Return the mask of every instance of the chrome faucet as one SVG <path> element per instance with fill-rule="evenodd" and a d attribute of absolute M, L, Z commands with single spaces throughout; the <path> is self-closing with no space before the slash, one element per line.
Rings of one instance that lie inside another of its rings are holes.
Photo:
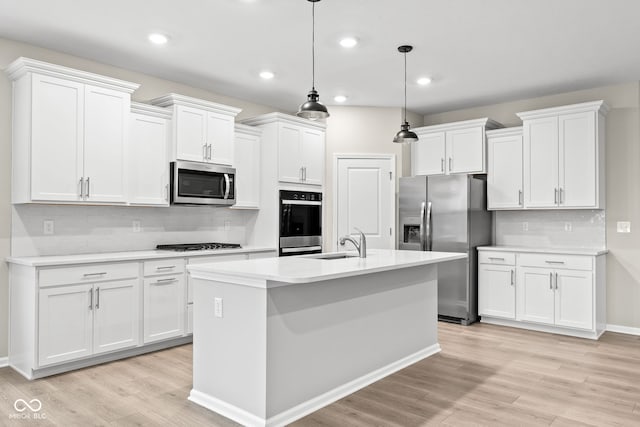
<path fill-rule="evenodd" d="M 354 238 L 349 235 L 344 236 L 339 238 L 339 244 L 344 247 L 346 241 L 350 241 L 354 245 L 358 252 L 360 258 L 366 258 L 366 237 L 364 233 L 359 228 L 354 227 L 356 231 L 358 231 L 360 235 L 359 243 Z"/>

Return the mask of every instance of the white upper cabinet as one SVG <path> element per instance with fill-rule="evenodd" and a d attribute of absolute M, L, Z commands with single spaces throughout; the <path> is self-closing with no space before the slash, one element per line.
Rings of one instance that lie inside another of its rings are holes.
<path fill-rule="evenodd" d="M 523 156 L 522 127 L 499 129 L 486 132 L 488 149 L 487 208 L 491 210 L 504 209 L 521 209 L 523 205 Z"/>
<path fill-rule="evenodd" d="M 271 113 L 242 121 L 244 124 L 261 127 L 264 131 L 261 145 L 267 149 L 277 151 L 261 156 L 264 158 L 273 159 L 272 154 L 276 154 L 275 159 L 277 163 L 277 178 L 279 182 L 321 186 L 324 179 L 325 142 L 325 124 L 280 113 Z"/>
<path fill-rule="evenodd" d="M 568 106 L 518 113 L 523 122 L 524 170 L 524 208 L 568 208 L 605 209 L 604 162 L 605 116 L 608 110 L 607 106 L 602 100 Z"/>
<path fill-rule="evenodd" d="M 412 175 L 442 175 L 455 174 L 486 173 L 486 149 L 485 130 L 499 128 L 503 125 L 487 118 L 480 119 L 423 127 L 414 129 L 419 138 L 417 142 L 411 143 L 411 153 Z"/>
<path fill-rule="evenodd" d="M 129 178 L 129 203 L 137 205 L 148 205 L 167 206 L 169 202 L 169 172 L 168 149 L 169 125 L 171 114 L 169 110 L 144 104 L 132 103 L 132 108 L 130 120 L 130 143 L 128 160 Z"/>
<path fill-rule="evenodd" d="M 5 70 L 13 83 L 12 203 L 48 202 L 99 203 L 124 204 L 127 200 L 126 148 L 128 143 L 130 99 L 132 92 L 140 85 L 25 58 L 19 58 Z"/>
<path fill-rule="evenodd" d="M 172 124 L 172 143 L 170 151 L 171 161 L 182 160 L 204 162 L 228 165 L 233 165 L 233 157 L 234 129 L 235 117 L 241 110 L 237 108 L 172 93 L 159 98 L 151 100 L 152 104 L 162 107 L 171 107 L 173 113 Z"/>
<path fill-rule="evenodd" d="M 234 154 L 236 173 L 235 186 L 236 184 L 236 203 L 231 208 L 259 209 L 260 195 L 260 175 L 261 171 L 260 156 L 260 142 L 262 130 L 258 128 L 238 124 L 235 127 L 235 133 Z"/>

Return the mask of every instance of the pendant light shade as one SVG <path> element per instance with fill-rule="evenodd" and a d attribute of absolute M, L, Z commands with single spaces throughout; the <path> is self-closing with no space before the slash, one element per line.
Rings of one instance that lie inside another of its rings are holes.
<path fill-rule="evenodd" d="M 401 124 L 401 129 L 395 136 L 393 140 L 394 143 L 403 143 L 414 142 L 418 141 L 418 137 L 415 133 L 410 130 L 410 126 L 406 118 L 406 98 L 407 100 L 406 91 L 406 67 L 406 54 L 412 51 L 413 47 L 409 45 L 403 45 L 398 47 L 398 51 L 404 55 L 404 117 L 403 124 Z"/>
<path fill-rule="evenodd" d="M 300 106 L 297 116 L 313 120 L 323 119 L 329 117 L 329 114 L 326 106 L 319 102 L 319 97 L 318 93 L 315 89 L 315 3 L 321 0 L 307 0 L 312 3 L 312 87 L 307 96 L 307 101 Z"/>

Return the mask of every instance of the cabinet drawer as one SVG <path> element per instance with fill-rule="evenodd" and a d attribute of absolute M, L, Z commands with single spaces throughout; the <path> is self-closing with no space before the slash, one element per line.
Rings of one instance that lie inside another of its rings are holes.
<path fill-rule="evenodd" d="M 94 283 L 104 281 L 138 278 L 138 263 L 133 262 L 131 263 L 105 264 L 92 264 L 68 267 L 48 268 L 39 270 L 39 283 L 40 287 L 56 286 L 57 285 L 79 283 Z"/>
<path fill-rule="evenodd" d="M 507 252 L 481 251 L 479 251 L 478 258 L 478 262 L 481 264 L 511 265 L 515 265 L 515 253 Z"/>
<path fill-rule="evenodd" d="M 584 270 L 592 271 L 593 267 L 593 257 L 587 256 L 572 255 L 552 254 L 531 254 L 525 253 L 520 255 L 518 265 L 528 267 L 539 267 L 563 269 Z"/>
<path fill-rule="evenodd" d="M 185 260 L 182 258 L 174 258 L 170 259 L 157 260 L 149 261 L 145 261 L 143 264 L 144 277 L 158 275 L 183 273 L 185 270 Z"/>

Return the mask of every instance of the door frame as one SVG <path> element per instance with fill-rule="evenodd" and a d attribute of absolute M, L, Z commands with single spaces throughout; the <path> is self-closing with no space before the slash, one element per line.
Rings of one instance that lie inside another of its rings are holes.
<path fill-rule="evenodd" d="M 338 178 L 339 174 L 338 167 L 339 160 L 356 159 L 374 159 L 391 160 L 392 185 L 390 187 L 390 200 L 392 200 L 390 208 L 390 220 L 392 232 L 390 237 L 392 241 L 392 249 L 396 248 L 396 230 L 397 226 L 396 221 L 396 206 L 397 202 L 396 197 L 396 187 L 398 183 L 396 169 L 396 154 L 354 153 L 333 153 L 333 172 L 332 195 L 332 213 L 333 217 L 332 226 L 332 234 L 334 238 L 334 247 L 337 251 L 338 239 L 338 223 L 337 219 L 338 211 Z"/>

